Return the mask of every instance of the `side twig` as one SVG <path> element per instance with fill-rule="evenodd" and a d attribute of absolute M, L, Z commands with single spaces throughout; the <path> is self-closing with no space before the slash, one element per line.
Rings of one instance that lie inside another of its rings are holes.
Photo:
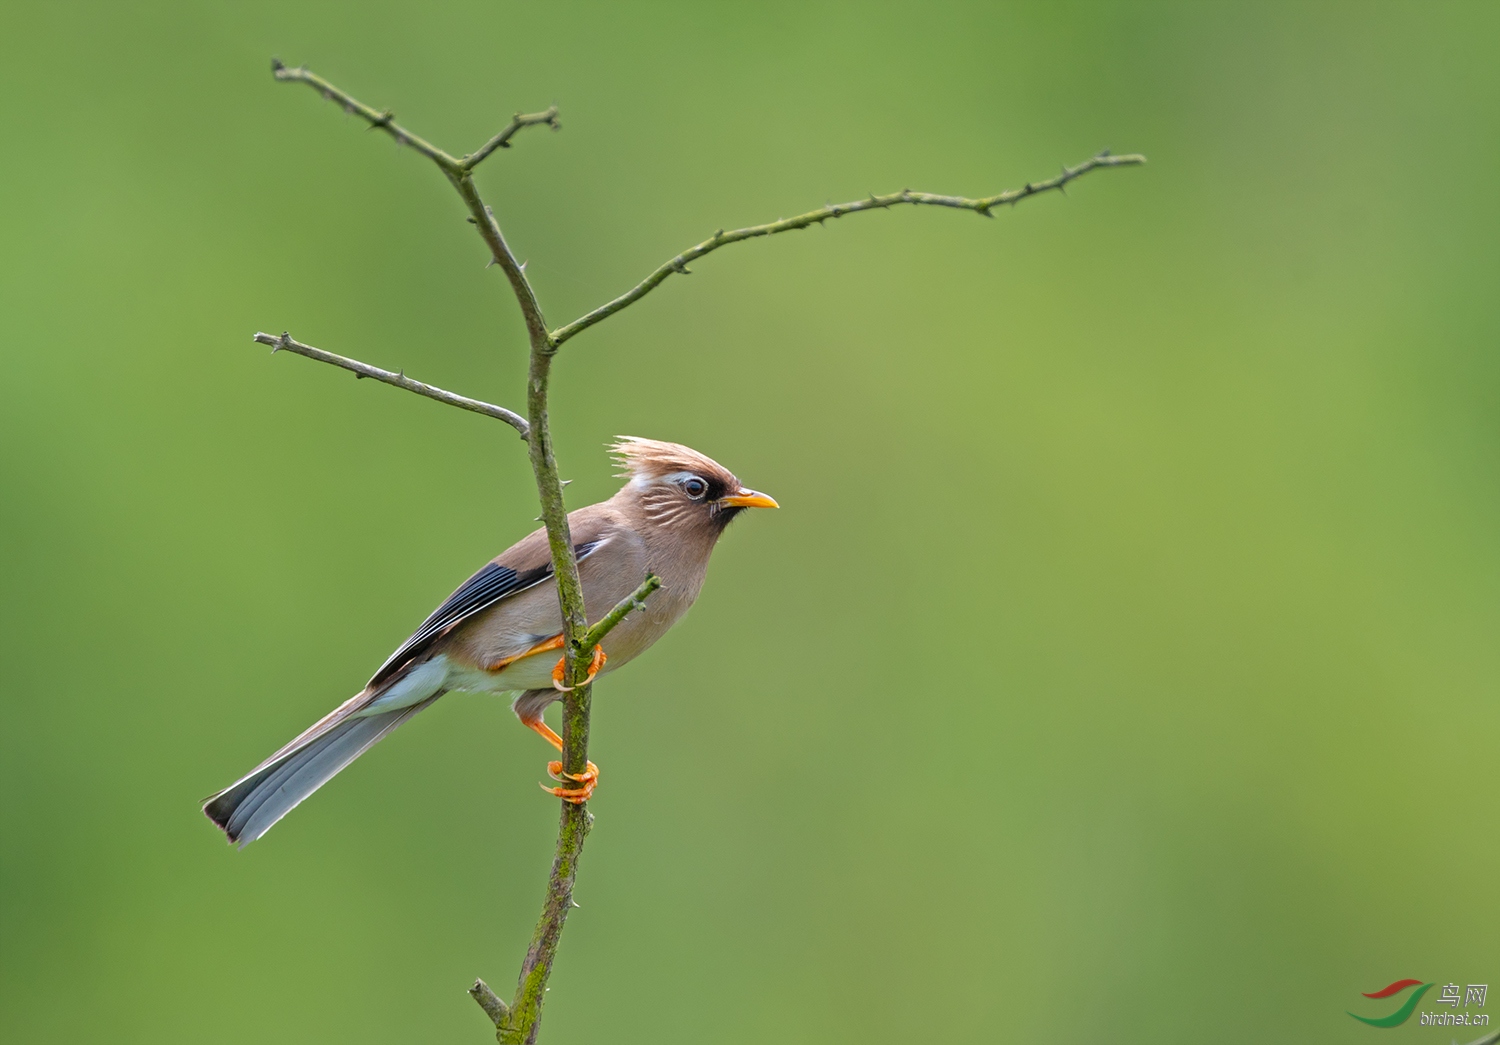
<path fill-rule="evenodd" d="M 463 158 L 461 165 L 467 170 L 472 170 L 496 149 L 509 147 L 510 139 L 524 127 L 542 124 L 550 126 L 554 131 L 561 129 L 558 108 L 555 104 L 544 112 L 533 114 L 515 114 L 510 124 L 477 151 Z"/>
<path fill-rule="evenodd" d="M 602 642 L 607 635 L 634 610 L 643 609 L 647 598 L 661 587 L 662 581 L 654 574 L 649 574 L 646 578 L 631 595 L 622 600 L 592 627 L 583 638 L 583 646 L 589 651 Z"/>
<path fill-rule="evenodd" d="M 615 314 L 639 300 L 674 273 L 689 275 L 688 264 L 721 247 L 753 238 L 801 229 L 849 214 L 898 206 L 903 204 L 940 206 L 974 211 L 986 217 L 993 217 L 992 208 L 1008 204 L 1013 205 L 1029 197 L 1052 190 L 1063 191 L 1069 182 L 1095 169 L 1144 164 L 1147 158 L 1137 154 L 1115 156 L 1105 151 L 1073 167 L 1064 166 L 1060 174 L 1047 180 L 1027 183 L 1024 187 L 981 198 L 967 198 L 906 190 L 885 195 L 872 195 L 862 200 L 830 205 L 795 217 L 727 232 L 721 229 L 708 239 L 686 250 L 663 264 L 632 289 L 552 333 L 550 339 L 553 346 L 559 346 L 580 332 Z"/>
<path fill-rule="evenodd" d="M 390 110 L 377 110 L 360 102 L 305 67 L 289 68 L 277 59 L 272 59 L 272 75 L 280 82 L 303 82 L 320 93 L 326 99 L 338 105 L 350 114 L 359 116 L 369 123 L 372 129 L 377 128 L 388 134 L 399 144 L 409 147 L 431 159 L 447 172 L 459 169 L 461 161 L 397 124 Z"/>
<path fill-rule="evenodd" d="M 469 993 L 491 1019 L 497 1030 L 506 1025 L 510 1018 L 511 1011 L 508 1005 L 501 999 L 495 993 L 481 977 L 468 989 Z"/>
<path fill-rule="evenodd" d="M 253 338 L 255 342 L 271 346 L 272 352 L 287 351 L 336 366 L 353 372 L 357 378 L 368 378 L 412 392 L 451 406 L 501 420 L 515 428 L 524 440 L 528 435 L 530 426 L 524 418 L 508 409 L 464 396 L 406 377 L 403 371 L 391 372 L 296 341 L 287 333 L 275 336 L 258 331 Z"/>

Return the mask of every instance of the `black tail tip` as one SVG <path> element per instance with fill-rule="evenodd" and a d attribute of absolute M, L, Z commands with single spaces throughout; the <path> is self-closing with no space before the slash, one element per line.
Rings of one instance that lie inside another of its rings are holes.
<path fill-rule="evenodd" d="M 234 811 L 235 805 L 225 794 L 219 794 L 205 801 L 202 806 L 202 810 L 206 817 L 218 827 L 225 835 L 230 845 L 239 842 L 238 832 L 231 831 L 229 823 Z"/>

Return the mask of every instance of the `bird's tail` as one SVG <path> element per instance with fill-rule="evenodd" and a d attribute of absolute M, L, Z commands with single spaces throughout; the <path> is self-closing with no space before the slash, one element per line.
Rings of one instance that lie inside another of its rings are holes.
<path fill-rule="evenodd" d="M 262 836 L 268 829 L 371 746 L 444 693 L 441 689 L 419 702 L 383 712 L 369 713 L 373 695 L 367 691 L 359 693 L 325 717 L 236 783 L 204 801 L 204 813 L 225 832 L 230 842 L 244 846 Z"/>

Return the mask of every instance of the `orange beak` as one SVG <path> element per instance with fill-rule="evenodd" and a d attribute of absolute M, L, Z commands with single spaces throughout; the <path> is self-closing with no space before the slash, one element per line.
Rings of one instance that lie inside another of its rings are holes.
<path fill-rule="evenodd" d="M 741 489 L 738 493 L 721 498 L 719 503 L 723 505 L 742 508 L 779 508 L 779 504 L 771 496 L 747 489 Z"/>

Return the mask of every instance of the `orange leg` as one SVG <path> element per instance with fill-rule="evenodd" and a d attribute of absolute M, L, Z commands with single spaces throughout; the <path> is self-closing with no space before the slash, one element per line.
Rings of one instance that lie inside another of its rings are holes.
<path fill-rule="evenodd" d="M 562 761 L 550 761 L 547 766 L 549 776 L 560 783 L 575 782 L 581 786 L 575 788 L 542 786 L 543 790 L 573 804 L 581 804 L 591 798 L 599 777 L 598 767 L 593 762 L 587 762 L 584 772 L 579 774 L 564 773 Z M 523 724 L 540 735 L 559 751 L 563 748 L 562 739 L 539 717 L 534 720 L 522 719 Z"/>
<path fill-rule="evenodd" d="M 497 661 L 487 667 L 490 672 L 497 672 L 514 663 L 526 657 L 547 651 L 561 648 L 564 643 L 564 637 L 560 634 L 538 644 L 523 652 Z"/>
<path fill-rule="evenodd" d="M 562 761 L 550 761 L 547 766 L 549 777 L 561 783 L 577 783 L 578 787 L 549 787 L 542 785 L 544 790 L 573 804 L 581 804 L 589 799 L 597 785 L 599 770 L 594 763 L 588 762 L 583 773 L 577 774 L 564 773 Z M 564 639 L 561 634 L 539 643 L 524 652 L 497 662 L 489 667 L 489 671 L 498 671 L 523 658 L 563 647 Z M 522 718 L 522 723 L 540 735 L 559 751 L 563 749 L 562 739 L 538 716 L 535 720 Z M 585 684 L 591 683 L 607 661 L 602 648 L 596 645 Z M 553 684 L 560 692 L 568 692 L 575 688 L 564 684 L 566 661 L 563 657 L 553 672 Z"/>
<path fill-rule="evenodd" d="M 561 692 L 569 692 L 581 686 L 591 684 L 606 662 L 607 658 L 600 645 L 596 645 L 593 654 L 586 679 L 574 686 L 565 685 L 564 680 L 566 676 L 566 658 L 560 658 L 552 673 L 554 688 Z"/>

